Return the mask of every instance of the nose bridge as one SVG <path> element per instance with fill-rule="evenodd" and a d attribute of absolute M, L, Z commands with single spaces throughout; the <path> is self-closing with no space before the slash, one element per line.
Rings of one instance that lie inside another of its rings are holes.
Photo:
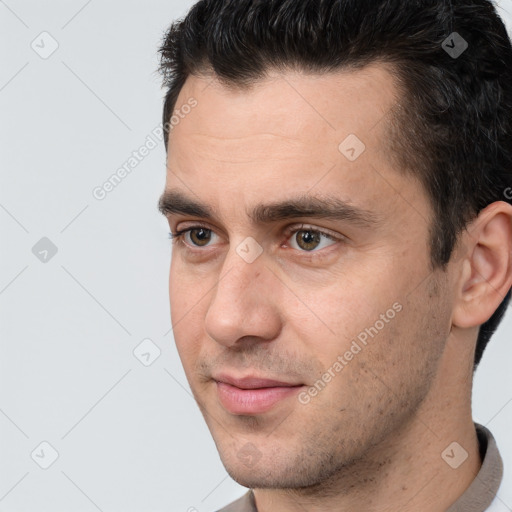
<path fill-rule="evenodd" d="M 264 249 L 253 237 L 247 237 L 240 242 L 234 244 L 229 250 L 224 261 L 222 277 L 220 277 L 215 296 L 216 295 L 225 291 L 236 294 L 239 293 L 246 295 L 252 286 L 259 286 L 266 273 Z"/>
<path fill-rule="evenodd" d="M 245 241 L 235 247 L 231 248 L 226 258 L 224 263 L 222 276 L 220 277 L 212 300 L 211 307 L 216 307 L 220 306 L 224 309 L 232 307 L 239 311 L 244 308 L 248 308 L 250 304 L 257 306 L 256 288 L 260 287 L 265 269 L 264 259 L 261 255 L 255 256 L 254 249 Z M 259 299 L 265 299 L 265 293 L 260 294 Z"/>
<path fill-rule="evenodd" d="M 269 285 L 268 278 L 269 271 L 266 267 L 262 249 L 257 247 L 254 240 L 247 239 L 235 247 L 231 248 L 225 259 L 222 271 L 212 296 L 205 320 L 205 327 L 210 337 L 222 344 L 232 344 L 242 337 L 249 336 L 271 339 L 276 335 L 276 329 L 279 329 L 278 314 L 274 307 L 272 289 Z"/>

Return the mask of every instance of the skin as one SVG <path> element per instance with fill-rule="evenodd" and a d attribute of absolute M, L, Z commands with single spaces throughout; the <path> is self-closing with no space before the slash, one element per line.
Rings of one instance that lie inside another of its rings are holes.
<path fill-rule="evenodd" d="M 389 111 L 402 96 L 384 64 L 373 64 L 363 69 L 316 76 L 287 72 L 274 73 L 251 89 L 229 89 L 210 77 L 189 77 L 178 98 L 176 110 L 193 96 L 199 104 L 170 132 L 166 191 L 178 190 L 216 210 L 215 221 L 182 214 L 167 215 L 172 232 L 201 224 L 211 230 L 204 246 L 198 246 L 197 230 L 174 242 L 170 275 L 171 316 L 175 341 L 192 391 L 206 421 L 228 473 L 242 485 L 253 488 L 259 512 L 371 510 L 376 511 L 443 511 L 466 490 L 481 465 L 470 405 L 474 350 L 479 325 L 488 319 L 512 284 L 511 206 L 499 201 L 486 208 L 462 235 L 446 272 L 431 269 L 428 228 L 433 214 L 426 194 L 418 180 L 398 169 L 387 145 Z M 303 383 L 307 391 L 350 347 L 353 340 L 397 303 L 402 308 L 307 405 L 288 397 L 263 414 L 231 414 L 221 405 L 213 376 L 222 371 L 238 377 L 252 375 Z M 300 195 L 334 195 L 375 214 L 378 224 L 364 227 L 349 222 L 303 217 L 265 225 L 253 224 L 246 213 L 256 204 L 276 202 Z M 307 250 L 300 244 L 301 224 L 343 237 L 336 242 L 323 237 L 319 249 Z M 367 148 L 353 163 L 340 153 L 338 145 L 350 134 L 356 134 Z M 449 466 L 440 455 L 455 440 L 469 455 L 456 470 Z M 255 238 L 264 252 L 250 264 L 235 249 L 248 237 Z"/>

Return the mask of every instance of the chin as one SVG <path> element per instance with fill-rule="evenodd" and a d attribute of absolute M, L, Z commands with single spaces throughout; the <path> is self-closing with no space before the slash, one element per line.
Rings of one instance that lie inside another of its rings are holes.
<path fill-rule="evenodd" d="M 249 488 L 259 488 L 263 489 L 280 488 L 285 488 L 294 487 L 293 482 L 288 482 L 278 475 L 269 472 L 268 468 L 262 467 L 257 470 L 249 468 L 241 464 L 236 464 L 236 463 L 230 466 L 224 465 L 225 469 L 232 479 L 242 486 Z"/>
<path fill-rule="evenodd" d="M 237 451 L 220 453 L 222 462 L 227 472 L 233 480 L 245 487 L 266 489 L 302 488 L 317 484 L 326 475 L 319 475 L 318 471 L 311 473 L 306 466 L 302 467 L 300 461 L 300 456 L 287 460 L 273 454 L 257 453 L 249 443 Z"/>
<path fill-rule="evenodd" d="M 240 444 L 235 447 L 231 445 L 228 446 L 218 447 L 221 460 L 227 472 L 233 480 L 244 487 L 253 488 L 267 488 L 280 487 L 281 476 L 282 468 L 276 468 L 276 457 L 268 454 L 267 450 L 261 446 L 249 442 Z"/>

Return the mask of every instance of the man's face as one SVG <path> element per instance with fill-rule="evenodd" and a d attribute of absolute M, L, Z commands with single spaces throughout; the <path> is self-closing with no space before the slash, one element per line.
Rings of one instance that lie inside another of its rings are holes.
<path fill-rule="evenodd" d="M 174 244 L 170 275 L 170 300 L 174 338 L 191 388 L 208 425 L 226 469 L 235 480 L 248 487 L 305 487 L 328 480 L 343 468 L 366 458 L 419 415 L 435 380 L 442 351 L 451 326 L 451 285 L 446 274 L 430 271 L 429 225 L 432 213 L 422 185 L 395 168 L 388 147 L 388 114 L 399 96 L 389 73 L 375 64 L 364 69 L 320 76 L 292 74 L 274 75 L 251 90 L 233 91 L 205 78 L 189 77 L 176 103 L 177 112 L 194 97 L 198 106 L 183 109 L 170 135 L 166 192 L 176 191 L 211 210 L 211 218 L 185 211 L 168 215 L 172 232 L 195 227 Z M 338 218 L 294 214 L 285 209 L 255 207 L 308 199 L 338 200 Z M 250 377 L 281 382 L 261 382 Z"/>

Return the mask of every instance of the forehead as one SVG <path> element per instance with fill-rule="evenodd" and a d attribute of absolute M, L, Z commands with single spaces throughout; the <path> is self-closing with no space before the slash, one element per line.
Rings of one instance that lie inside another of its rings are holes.
<path fill-rule="evenodd" d="M 171 130 L 169 144 L 172 153 L 174 143 L 181 143 L 192 137 L 206 149 L 208 145 L 214 145 L 216 150 L 225 151 L 232 160 L 246 160 L 248 155 L 259 156 L 257 152 L 265 152 L 270 146 L 276 152 L 282 146 L 283 152 L 317 149 L 322 152 L 325 146 L 338 142 L 341 137 L 354 133 L 374 148 L 379 141 L 375 129 L 391 110 L 397 99 L 398 95 L 389 64 L 373 64 L 357 70 L 344 70 L 333 73 L 317 75 L 289 71 L 285 73 L 271 71 L 266 79 L 248 88 L 227 87 L 214 78 L 190 76 L 181 90 L 175 107 L 177 111 L 193 97 L 199 103 L 191 114 Z M 242 139 L 253 143 L 240 145 Z"/>
<path fill-rule="evenodd" d="M 248 89 L 229 88 L 211 78 L 190 76 L 181 91 L 175 109 L 177 113 L 192 99 L 198 103 L 193 109 L 182 109 L 179 122 L 170 132 L 169 143 L 167 189 L 178 188 L 192 192 L 197 198 L 218 208 L 241 212 L 240 205 L 279 201 L 285 196 L 304 195 L 311 191 L 322 194 L 333 194 L 368 211 L 372 205 L 379 205 L 382 214 L 395 209 L 400 200 L 397 190 L 403 190 L 406 185 L 412 190 L 410 201 L 417 202 L 419 184 L 411 177 L 398 172 L 388 149 L 388 124 L 392 110 L 400 96 L 389 67 L 383 64 L 374 64 L 365 68 L 320 75 L 306 75 L 295 72 L 275 73 Z M 407 210 L 412 205 L 402 204 Z"/>

